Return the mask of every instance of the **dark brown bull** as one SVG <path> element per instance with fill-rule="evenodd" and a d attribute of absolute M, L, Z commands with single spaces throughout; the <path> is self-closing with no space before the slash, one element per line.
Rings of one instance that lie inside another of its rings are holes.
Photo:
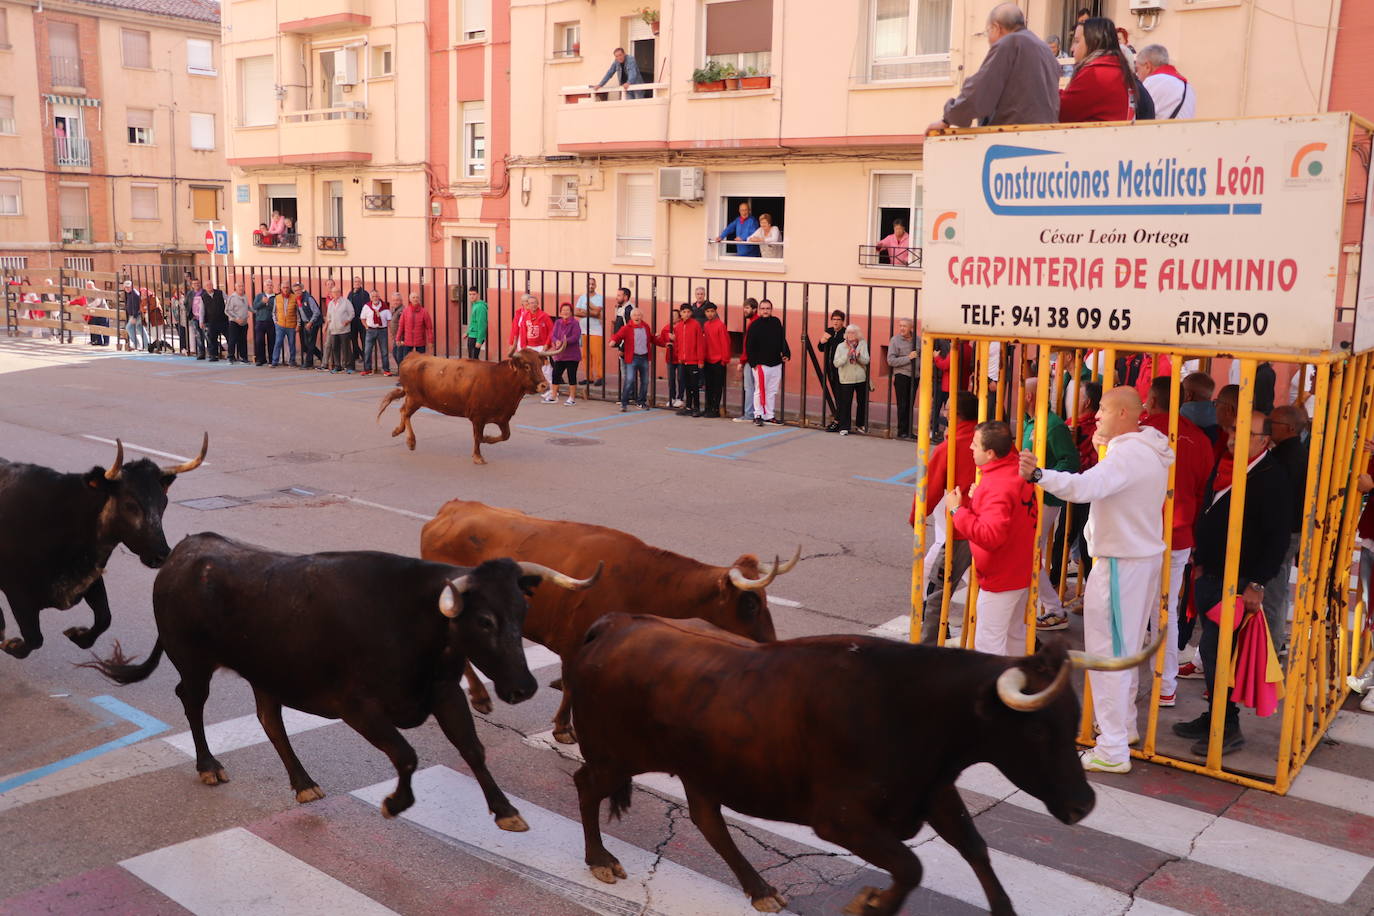
<path fill-rule="evenodd" d="M 413 451 L 417 443 L 410 417 L 424 406 L 445 415 L 469 418 L 472 424 L 474 444 L 473 462 L 480 465 L 486 463 L 479 446 L 504 441 L 510 437 L 510 421 L 524 395 L 546 391 L 548 387 L 542 376 L 540 355 L 535 351 L 523 348 L 506 360 L 498 363 L 461 359 L 457 360 L 411 353 L 399 365 L 397 387 L 384 396 L 379 408 L 378 420 L 391 402 L 404 398 L 400 421 L 391 434 L 394 438 L 405 431 L 408 448 Z M 490 423 L 497 424 L 501 433 L 499 437 L 484 436 L 485 426 Z"/>
<path fill-rule="evenodd" d="M 922 865 L 905 842 L 927 821 L 974 868 L 995 915 L 1013 913 L 1013 906 L 992 869 L 988 851 L 953 783 L 973 763 L 990 762 L 1018 787 L 1041 800 L 1052 815 L 1069 825 L 1087 816 L 1096 801 L 1075 751 L 1080 703 L 1067 681 L 1072 667 L 1119 671 L 1136 666 L 1159 645 L 1127 658 L 1097 659 L 1055 643 L 1026 659 L 851 635 L 822 636 L 762 644 L 750 642 L 705 623 L 614 613 L 598 620 L 564 670 L 585 763 L 575 774 L 586 845 L 586 861 L 596 878 L 611 884 L 627 872 L 603 844 L 598 822 L 601 801 L 610 796 L 612 817 L 630 806 L 633 776 L 652 771 L 680 776 L 692 819 L 761 911 L 779 912 L 787 903 L 741 854 L 721 817 L 722 805 L 746 815 L 809 826 L 822 838 L 891 873 L 894 883 L 886 891 L 865 888 L 844 912 L 880 916 L 896 913 L 922 877 Z"/>
<path fill-rule="evenodd" d="M 606 563 L 606 574 L 591 588 L 578 593 L 544 590 L 532 597 L 523 635 L 551 649 L 566 663 L 577 650 L 591 624 L 606 611 L 651 609 L 663 617 L 700 618 L 747 639 L 772 642 L 776 637 L 765 590 L 775 577 L 794 568 L 800 553 L 781 565 L 776 558 L 765 572 L 754 555 L 742 555 L 730 567 L 712 566 L 650 545 L 622 531 L 585 523 L 541 519 L 513 510 L 487 506 L 479 502 L 451 500 L 423 528 L 421 550 L 426 560 L 472 566 L 489 558 L 512 555 L 567 571 L 571 575 L 594 570 L 599 562 Z M 564 744 L 575 740 L 570 723 L 567 693 L 554 719 L 554 737 Z M 468 670 L 469 693 L 474 708 L 487 713 L 492 703 L 480 681 Z"/>

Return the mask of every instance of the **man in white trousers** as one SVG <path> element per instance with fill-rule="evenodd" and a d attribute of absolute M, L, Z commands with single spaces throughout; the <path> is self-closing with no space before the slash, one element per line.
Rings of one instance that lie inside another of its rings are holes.
<path fill-rule="evenodd" d="M 983 474 L 966 499 L 958 486 L 945 495 L 946 503 L 951 512 L 956 535 L 967 540 L 978 576 L 977 613 L 973 649 L 991 654 L 1017 656 L 1026 654 L 1026 602 L 1030 586 L 1037 508 L 1033 486 L 1018 475 L 1018 456 L 1013 451 L 1013 434 L 1007 422 L 990 421 L 977 425 L 970 447 L 974 463 Z"/>
<path fill-rule="evenodd" d="M 1031 450 L 1022 450 L 1018 467 L 1022 477 L 1066 501 L 1093 505 L 1085 531 L 1088 548 L 1097 559 L 1087 581 L 1085 596 L 1085 647 L 1088 652 L 1118 657 L 1131 655 L 1141 650 L 1148 616 L 1158 607 L 1162 563 L 1166 544 L 1163 536 L 1162 509 L 1174 455 L 1167 438 L 1154 429 L 1141 427 L 1142 402 L 1135 389 L 1118 386 L 1105 394 L 1098 411 L 1094 443 L 1107 449 L 1099 464 L 1080 474 L 1040 469 Z M 1130 771 L 1129 740 L 1136 727 L 1131 671 L 1107 672 L 1091 671 L 1089 675 L 1099 735 L 1095 747 L 1082 753 L 1083 768 L 1090 771 L 1124 773 Z"/>
<path fill-rule="evenodd" d="M 744 344 L 745 358 L 755 376 L 754 403 L 754 424 L 761 427 L 765 422 L 781 424 L 782 420 L 776 415 L 778 391 L 782 372 L 782 364 L 790 359 L 790 351 L 782 323 L 773 313 L 773 305 L 769 299 L 759 301 L 757 318 L 747 326 Z"/>

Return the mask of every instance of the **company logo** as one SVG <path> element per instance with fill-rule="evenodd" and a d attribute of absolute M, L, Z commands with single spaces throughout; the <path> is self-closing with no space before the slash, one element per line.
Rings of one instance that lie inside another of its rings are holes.
<path fill-rule="evenodd" d="M 1312 142 L 1300 147 L 1292 159 L 1289 175 L 1289 179 L 1312 178 L 1317 178 L 1321 176 L 1324 170 L 1324 163 L 1318 154 L 1327 150 L 1327 144 L 1323 142 Z"/>
<path fill-rule="evenodd" d="M 931 237 L 931 242 L 953 242 L 957 240 L 959 234 L 958 223 L 958 211 L 946 211 L 939 214 L 933 222 Z"/>

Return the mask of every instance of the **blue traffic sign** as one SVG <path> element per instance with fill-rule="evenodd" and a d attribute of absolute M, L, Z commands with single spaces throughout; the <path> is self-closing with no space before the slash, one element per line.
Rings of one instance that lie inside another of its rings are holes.
<path fill-rule="evenodd" d="M 227 255 L 229 252 L 229 232 L 226 230 L 214 230 L 215 250 L 215 254 Z"/>

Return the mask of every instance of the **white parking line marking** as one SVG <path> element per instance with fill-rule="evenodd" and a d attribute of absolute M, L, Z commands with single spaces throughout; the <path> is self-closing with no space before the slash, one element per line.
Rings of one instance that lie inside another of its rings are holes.
<path fill-rule="evenodd" d="M 174 454 L 134 444 L 125 440 L 122 444 L 124 449 L 174 460 L 183 463 L 191 461 L 191 457 Z M 117 440 L 88 434 L 82 434 L 82 438 L 107 444 L 112 446 L 116 445 Z M 205 461 L 201 466 L 207 466 L 211 462 Z"/>

